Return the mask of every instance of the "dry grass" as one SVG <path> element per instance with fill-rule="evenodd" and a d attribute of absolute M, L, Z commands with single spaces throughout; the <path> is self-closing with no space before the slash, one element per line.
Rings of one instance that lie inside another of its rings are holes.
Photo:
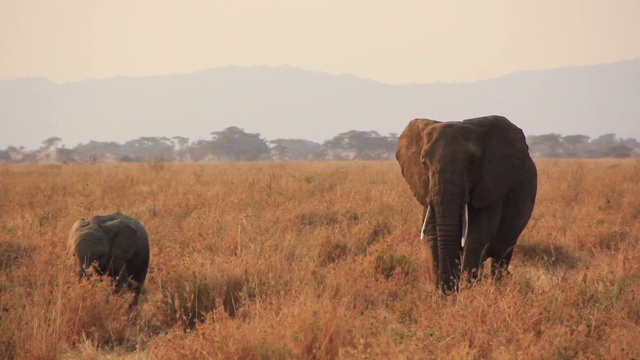
<path fill-rule="evenodd" d="M 13 165 L 0 168 L 0 358 L 125 359 L 259 359 L 402 358 L 505 359 L 640 358 L 640 162 L 629 160 L 538 160 L 540 184 L 537 207 L 513 257 L 511 278 L 498 285 L 488 280 L 443 300 L 432 286 L 427 250 L 419 239 L 421 208 L 411 196 L 395 162 L 313 163 L 250 163 L 134 165 Z M 72 223 L 79 218 L 119 210 L 141 220 L 151 236 L 152 258 L 146 290 L 137 309 L 127 311 L 128 296 L 114 296 L 104 282 L 76 284 L 65 242 Z"/>

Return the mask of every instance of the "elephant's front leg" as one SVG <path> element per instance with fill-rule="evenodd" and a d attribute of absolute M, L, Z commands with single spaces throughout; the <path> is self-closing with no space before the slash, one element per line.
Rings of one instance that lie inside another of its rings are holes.
<path fill-rule="evenodd" d="M 463 251 L 462 264 L 462 277 L 467 279 L 470 282 L 475 282 L 479 276 L 483 265 L 487 257 L 489 242 L 488 237 L 483 234 L 475 232 L 470 232 L 468 236 L 467 243 Z"/>
<path fill-rule="evenodd" d="M 483 265 L 489 254 L 491 244 L 495 236 L 500 217 L 501 204 L 496 204 L 489 207 L 480 209 L 469 207 L 469 220 L 467 240 L 463 250 L 462 267 L 462 272 L 470 282 L 477 280 Z"/>

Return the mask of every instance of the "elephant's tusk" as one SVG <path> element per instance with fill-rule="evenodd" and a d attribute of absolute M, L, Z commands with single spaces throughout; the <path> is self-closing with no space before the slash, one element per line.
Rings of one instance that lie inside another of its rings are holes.
<path fill-rule="evenodd" d="M 463 249 L 466 242 L 466 241 L 468 230 L 468 204 L 465 204 L 464 211 L 462 227 L 461 247 L 463 247 Z"/>
<path fill-rule="evenodd" d="M 420 239 L 424 239 L 425 234 L 427 225 L 427 220 L 429 216 L 430 210 L 430 206 L 428 206 L 425 217 L 422 229 L 421 228 L 421 232 Z"/>

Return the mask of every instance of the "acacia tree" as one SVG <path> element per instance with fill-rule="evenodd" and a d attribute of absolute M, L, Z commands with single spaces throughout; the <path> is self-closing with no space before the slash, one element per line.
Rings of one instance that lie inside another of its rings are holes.
<path fill-rule="evenodd" d="M 309 140 L 301 139 L 277 139 L 269 141 L 271 148 L 271 152 L 274 158 L 280 160 L 317 160 L 322 158 L 322 146 L 319 144 Z"/>
<path fill-rule="evenodd" d="M 10 149 L 9 147 L 5 150 L 0 150 L 0 162 L 11 162 L 12 158 Z"/>
<path fill-rule="evenodd" d="M 211 155 L 212 151 L 211 141 L 207 140 L 196 140 L 189 145 L 185 150 L 190 160 L 197 162 L 204 160 L 210 155 Z"/>
<path fill-rule="evenodd" d="M 377 131 L 362 131 L 353 130 L 341 133 L 324 142 L 323 147 L 334 153 L 334 156 L 339 159 L 364 160 L 380 160 L 392 158 L 397 144 L 397 134 L 390 134 L 387 136 L 381 136 Z"/>
<path fill-rule="evenodd" d="M 110 158 L 117 158 L 123 156 L 123 152 L 122 145 L 112 141 L 108 142 L 92 140 L 85 144 L 78 144 L 74 149 L 77 154 L 86 161 L 104 161 Z"/>
<path fill-rule="evenodd" d="M 42 141 L 42 145 L 40 149 L 42 151 L 47 151 L 57 146 L 57 145 L 61 140 L 61 138 L 57 137 L 51 137 Z"/>
<path fill-rule="evenodd" d="M 173 140 L 175 156 L 179 161 L 185 160 L 188 155 L 189 140 L 190 139 L 185 137 L 179 136 L 175 136 L 171 138 Z"/>
<path fill-rule="evenodd" d="M 270 159 L 270 149 L 266 142 L 262 139 L 258 133 L 247 133 L 243 130 L 237 127 L 232 126 L 220 131 L 212 132 L 211 149 L 213 154 L 223 159 L 235 161 L 250 161 Z"/>
<path fill-rule="evenodd" d="M 174 144 L 176 147 L 176 149 L 183 149 L 187 147 L 189 143 L 189 138 L 184 137 L 180 136 L 175 136 L 171 138 L 174 142 Z"/>
<path fill-rule="evenodd" d="M 138 161 L 145 160 L 151 160 L 160 157 L 168 161 L 172 161 L 174 158 L 174 148 L 171 139 L 164 137 L 140 137 L 140 138 L 126 142 L 123 146 L 123 151 L 125 152 L 127 159 Z"/>
<path fill-rule="evenodd" d="M 568 135 L 561 138 L 564 149 L 565 156 L 570 157 L 579 157 L 587 152 L 587 147 L 589 144 L 590 137 L 585 135 Z"/>
<path fill-rule="evenodd" d="M 557 157 L 561 155 L 563 147 L 562 142 L 562 137 L 560 134 L 552 133 L 550 134 L 546 134 L 535 136 L 536 135 L 531 135 L 527 137 L 527 142 L 532 152 L 541 154 L 542 156 L 549 157 Z"/>
<path fill-rule="evenodd" d="M 610 147 L 607 149 L 606 156 L 616 158 L 627 158 L 631 156 L 632 154 L 633 149 L 628 146 L 622 144 L 618 144 Z"/>

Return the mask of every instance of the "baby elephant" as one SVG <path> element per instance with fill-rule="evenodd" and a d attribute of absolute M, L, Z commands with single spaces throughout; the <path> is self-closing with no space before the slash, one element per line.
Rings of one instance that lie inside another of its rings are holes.
<path fill-rule="evenodd" d="M 116 292 L 119 292 L 125 283 L 133 290 L 137 299 L 145 280 L 149 264 L 150 254 L 148 234 L 144 227 L 136 220 L 119 212 L 108 215 L 97 215 L 88 220 L 82 219 L 73 224 L 69 237 L 69 251 L 75 256 L 77 272 L 80 279 L 84 277 L 88 268 L 92 267 L 99 274 L 108 274 L 115 282 Z"/>

